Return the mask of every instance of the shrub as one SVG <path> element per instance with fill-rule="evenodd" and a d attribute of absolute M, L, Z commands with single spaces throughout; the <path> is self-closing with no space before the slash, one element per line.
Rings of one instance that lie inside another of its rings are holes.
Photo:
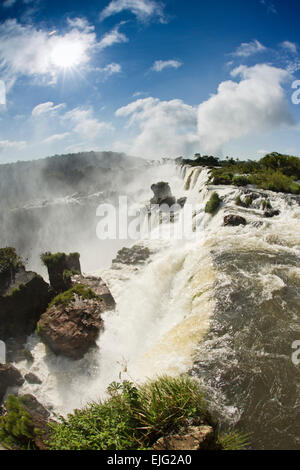
<path fill-rule="evenodd" d="M 49 268 L 53 267 L 59 264 L 64 261 L 65 257 L 66 257 L 65 253 L 60 252 L 53 254 L 50 253 L 50 252 L 46 252 L 41 255 L 41 260 L 46 267 Z"/>
<path fill-rule="evenodd" d="M 275 192 L 279 192 L 288 193 L 292 192 L 295 194 L 300 194 L 300 186 L 293 181 L 292 178 L 285 175 L 279 170 L 268 170 L 270 171 L 261 172 L 251 176 L 250 178 L 252 183 L 256 185 L 260 188 L 266 190 L 270 190 Z"/>
<path fill-rule="evenodd" d="M 177 432 L 192 424 L 196 426 L 205 423 L 215 426 L 207 410 L 203 394 L 200 389 L 197 381 L 186 376 L 174 378 L 163 376 L 154 381 L 149 381 L 143 385 L 137 386 L 127 381 L 121 383 L 113 382 L 108 388 L 109 397 L 105 402 L 93 403 L 81 410 L 76 410 L 65 419 L 61 417 L 59 423 L 50 423 L 50 431 L 49 448 L 57 450 L 124 450 L 149 449 L 160 437 Z M 247 441 L 237 433 L 226 436 L 219 437 L 220 448 L 243 448 Z"/>
<path fill-rule="evenodd" d="M 215 191 L 211 196 L 205 207 L 205 211 L 206 213 L 215 214 L 219 207 L 221 202 L 221 200 L 219 196 Z"/>
<path fill-rule="evenodd" d="M 250 182 L 249 177 L 242 175 L 237 175 L 232 178 L 232 184 L 238 186 L 246 186 L 251 183 Z"/>
<path fill-rule="evenodd" d="M 5 405 L 8 413 L 0 418 L 0 441 L 10 447 L 16 446 L 25 449 L 34 447 L 34 441 L 35 431 L 31 416 L 22 405 L 20 400 L 16 397 L 10 394 L 7 398 Z"/>
<path fill-rule="evenodd" d="M 213 168 L 211 172 L 210 181 L 208 181 L 215 185 L 228 185 L 232 184 L 232 179 L 234 175 L 233 172 L 229 171 L 228 169 L 222 168 Z"/>
<path fill-rule="evenodd" d="M 17 254 L 15 249 L 11 247 L 8 247 L 4 248 L 0 248 L 0 275 L 12 274 L 16 272 L 18 268 L 23 267 L 23 263 L 21 259 Z"/>
<path fill-rule="evenodd" d="M 75 295 L 77 295 L 84 299 L 96 299 L 101 300 L 101 297 L 96 294 L 93 290 L 82 284 L 77 284 L 77 285 L 66 291 L 56 296 L 51 302 L 48 307 L 49 308 L 55 305 L 61 305 L 65 306 L 69 304 L 70 302 L 75 300 Z"/>
<path fill-rule="evenodd" d="M 60 422 L 51 426 L 52 430 L 50 441 L 50 447 L 59 450 L 63 449 L 128 450 L 149 448 L 160 437 L 170 432 L 177 431 L 188 424 L 189 420 L 193 419 L 196 424 L 208 419 L 203 396 L 196 381 L 186 377 L 170 378 L 164 376 L 155 381 L 147 383 L 139 387 L 135 387 L 132 383 L 126 381 L 121 384 L 113 383 L 109 388 L 110 398 L 106 401 L 98 404 L 94 402 L 82 410 L 76 410 L 73 414 L 69 415 L 67 420 L 61 418 Z"/>
<path fill-rule="evenodd" d="M 262 205 L 262 209 L 264 210 L 268 209 L 268 210 L 272 209 L 272 206 L 269 200 L 267 200 L 263 199 L 261 205 Z"/>
<path fill-rule="evenodd" d="M 300 179 L 300 159 L 294 156 L 284 155 L 274 152 L 272 153 L 268 154 L 259 161 L 260 165 L 269 170 L 279 170 L 285 175 L 293 178 L 294 179 Z"/>

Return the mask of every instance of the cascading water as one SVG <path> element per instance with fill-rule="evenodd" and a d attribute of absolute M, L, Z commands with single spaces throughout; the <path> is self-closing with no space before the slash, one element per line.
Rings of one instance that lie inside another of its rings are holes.
<path fill-rule="evenodd" d="M 150 248 L 152 254 L 148 263 L 136 270 L 128 266 L 118 270 L 108 269 L 100 273 L 109 285 L 117 303 L 117 311 L 105 313 L 105 330 L 98 339 L 99 350 L 89 352 L 81 361 L 72 361 L 46 353 L 44 345 L 34 336 L 28 342 L 35 359 L 30 371 L 37 373 L 43 381 L 41 386 L 25 384 L 22 391 L 34 393 L 41 402 L 52 406 L 55 412 L 65 413 L 103 395 L 110 381 L 128 378 L 137 381 L 163 373 L 176 374 L 189 371 L 203 382 L 212 406 L 226 429 L 236 428 L 252 433 L 251 441 L 254 448 L 299 448 L 299 404 L 299 368 L 291 360 L 291 344 L 300 337 L 299 316 L 300 284 L 299 240 L 300 218 L 299 198 L 255 190 L 258 196 L 249 209 L 235 205 L 235 198 L 244 191 L 228 186 L 206 186 L 209 172 L 206 168 L 179 167 L 164 165 L 148 171 L 148 176 L 144 175 L 143 187 L 163 179 L 169 181 L 174 195 L 187 197 L 186 206 L 173 224 L 162 224 L 158 240 L 148 236 L 139 242 Z M 168 239 L 169 229 L 181 221 L 190 204 L 196 205 L 192 221 L 194 232 L 186 239 Z M 205 212 L 205 205 L 212 191 L 217 191 L 223 202 L 217 214 L 213 217 Z M 223 226 L 223 218 L 227 213 L 242 214 L 247 220 L 247 226 L 229 227 Z M 273 207 L 280 210 L 280 215 L 272 219 L 264 218 L 260 209 L 261 201 L 268 197 Z M 146 192 L 139 194 L 141 204 L 146 202 Z"/>

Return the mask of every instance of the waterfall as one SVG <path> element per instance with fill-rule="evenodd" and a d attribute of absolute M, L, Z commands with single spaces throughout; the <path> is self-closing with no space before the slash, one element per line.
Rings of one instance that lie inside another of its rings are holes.
<path fill-rule="evenodd" d="M 198 167 L 164 165 L 144 175 L 143 185 L 162 180 L 168 181 L 176 197 L 187 196 L 187 203 L 176 223 L 180 223 L 190 203 L 195 205 L 192 222 L 194 231 L 188 239 L 171 240 L 163 236 L 158 239 L 145 238 L 139 242 L 150 248 L 152 254 L 148 263 L 136 270 L 128 265 L 119 270 L 106 269 L 99 272 L 108 284 L 117 302 L 117 311 L 105 313 L 105 330 L 98 339 L 98 350 L 89 352 L 80 362 L 53 356 L 35 336 L 30 338 L 29 346 L 35 358 L 31 371 L 43 378 L 42 386 L 24 384 L 23 391 L 34 393 L 40 401 L 53 407 L 56 412 L 65 413 L 103 396 L 107 386 L 112 380 L 127 379 L 138 381 L 164 373 L 175 374 L 190 372 L 201 381 L 206 390 L 211 405 L 227 429 L 234 428 L 253 434 L 252 442 L 255 448 L 298 448 L 300 432 L 299 389 L 300 369 L 291 360 L 293 341 L 300 338 L 299 315 L 300 293 L 300 215 L 299 196 L 284 195 L 255 189 L 208 185 L 209 169 Z M 215 216 L 205 213 L 205 205 L 214 190 L 220 195 L 222 203 Z M 224 216 L 230 214 L 242 215 L 248 223 L 244 226 L 228 227 L 223 224 Z M 264 217 L 261 206 L 264 199 L 269 200 L 273 208 L 280 211 L 279 215 L 271 219 Z M 242 197 L 255 191 L 253 202 L 250 207 L 240 207 L 235 204 L 237 196 Z M 142 193 L 140 202 L 146 202 L 146 194 Z M 163 224 L 162 235 L 168 227 Z M 27 367 L 23 362 L 18 367 Z"/>

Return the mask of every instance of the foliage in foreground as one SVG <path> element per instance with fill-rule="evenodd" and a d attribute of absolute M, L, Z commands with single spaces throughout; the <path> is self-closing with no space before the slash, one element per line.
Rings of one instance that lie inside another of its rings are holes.
<path fill-rule="evenodd" d="M 131 382 L 112 383 L 108 389 L 110 398 L 103 402 L 97 403 L 92 403 L 82 410 L 76 410 L 65 419 L 61 418 L 59 423 L 51 424 L 51 434 L 49 445 L 51 449 L 62 450 L 122 450 L 149 449 L 157 439 L 186 427 L 191 424 L 198 425 L 205 423 L 215 426 L 210 417 L 205 404 L 204 397 L 196 381 L 188 377 L 171 378 L 164 376 L 154 381 L 148 382 L 141 386 L 134 386 Z M 224 436 L 218 445 L 226 450 L 226 441 Z M 236 439 L 237 449 L 245 446 Z M 231 446 L 234 446 L 234 438 L 228 438 Z"/>
<path fill-rule="evenodd" d="M 5 405 L 7 410 L 7 414 L 0 417 L 0 442 L 1 442 L 10 448 L 16 446 L 19 448 L 27 449 L 33 447 L 34 436 L 36 431 L 35 429 L 30 415 L 23 406 L 20 399 L 10 394 L 7 398 Z"/>

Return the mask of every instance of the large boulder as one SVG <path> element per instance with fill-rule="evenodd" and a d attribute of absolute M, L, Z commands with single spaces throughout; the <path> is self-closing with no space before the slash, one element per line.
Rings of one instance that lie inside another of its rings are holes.
<path fill-rule="evenodd" d="M 105 302 L 103 306 L 105 310 L 111 310 L 115 308 L 116 304 L 115 300 L 110 291 L 107 285 L 101 277 L 93 276 L 89 276 L 75 275 L 71 277 L 73 286 L 79 285 L 84 285 L 89 288 Z"/>
<path fill-rule="evenodd" d="M 10 248 L 2 248 L 0 251 L 0 339 L 5 341 L 9 338 L 23 338 L 34 332 L 37 322 L 42 314 L 46 309 L 51 298 L 48 285 L 43 278 L 34 272 L 26 271 L 16 254 L 14 249 Z"/>
<path fill-rule="evenodd" d="M 246 225 L 246 219 L 241 216 L 233 214 L 230 214 L 224 217 L 224 226 L 231 226 Z"/>
<path fill-rule="evenodd" d="M 10 364 L 0 364 L 0 403 L 2 402 L 5 395 L 9 387 L 22 386 L 24 382 L 24 380 L 21 374 L 17 368 Z"/>
<path fill-rule="evenodd" d="M 111 309 L 114 301 L 106 286 L 100 285 L 98 292 L 102 292 L 103 297 L 98 294 L 89 288 L 87 284 L 76 284 L 73 288 L 54 298 L 46 312 L 42 315 L 37 328 L 37 332 L 41 338 L 50 348 L 56 354 L 79 360 L 91 347 L 96 345 L 96 341 L 100 332 L 103 328 L 102 313 L 109 308 Z M 91 284 L 97 281 L 93 278 L 87 281 Z M 106 301 L 103 299 L 106 295 Z"/>
<path fill-rule="evenodd" d="M 41 259 L 44 264 L 47 268 L 49 277 L 50 284 L 55 293 L 59 293 L 67 290 L 71 288 L 72 284 L 71 276 L 75 274 L 81 274 L 81 268 L 79 259 L 81 254 L 77 253 L 70 253 L 69 255 L 59 252 L 54 254 L 47 252 L 41 255 Z"/>
<path fill-rule="evenodd" d="M 153 446 L 152 450 L 158 450 L 162 451 L 171 450 L 188 450 L 192 451 L 205 450 L 216 450 L 218 447 L 216 441 L 215 433 L 212 427 L 205 425 L 200 426 L 190 426 L 184 431 L 175 435 L 171 435 L 160 438 Z"/>
<path fill-rule="evenodd" d="M 276 216 L 280 215 L 280 211 L 279 210 L 269 209 L 265 211 L 264 212 L 264 217 L 271 218 L 275 216 Z"/>
<path fill-rule="evenodd" d="M 158 205 L 160 206 L 164 204 L 170 207 L 176 203 L 176 200 L 172 193 L 168 182 L 159 182 L 156 184 L 152 184 L 151 189 L 154 193 L 154 197 L 149 201 L 153 205 Z"/>

